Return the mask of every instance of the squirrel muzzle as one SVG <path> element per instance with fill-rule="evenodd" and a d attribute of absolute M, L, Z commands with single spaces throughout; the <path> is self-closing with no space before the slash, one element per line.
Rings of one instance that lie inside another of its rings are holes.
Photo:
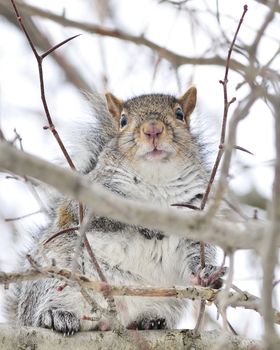
<path fill-rule="evenodd" d="M 150 120 L 143 123 L 141 129 L 140 133 L 140 137 L 142 141 L 147 142 L 152 144 L 156 147 L 158 143 L 159 140 L 164 137 L 166 132 L 166 128 L 163 122 L 154 120 Z"/>

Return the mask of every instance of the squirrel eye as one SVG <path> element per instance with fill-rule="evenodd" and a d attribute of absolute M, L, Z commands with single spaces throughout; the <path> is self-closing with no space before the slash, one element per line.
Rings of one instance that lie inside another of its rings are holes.
<path fill-rule="evenodd" d="M 120 120 L 120 127 L 122 128 L 127 125 L 128 120 L 127 119 L 126 115 L 124 114 L 122 114 Z"/>
<path fill-rule="evenodd" d="M 181 108 L 177 108 L 175 112 L 176 118 L 181 121 L 184 121 L 184 114 Z"/>

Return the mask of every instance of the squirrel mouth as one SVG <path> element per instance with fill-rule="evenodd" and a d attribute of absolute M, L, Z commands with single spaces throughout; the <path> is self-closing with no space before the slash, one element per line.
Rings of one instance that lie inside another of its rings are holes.
<path fill-rule="evenodd" d="M 152 150 L 154 151 L 148 152 L 148 153 L 155 156 L 161 155 L 166 152 L 164 152 L 164 151 L 156 149 Z"/>
<path fill-rule="evenodd" d="M 146 158 L 151 159 L 161 159 L 166 158 L 167 154 L 167 152 L 163 150 L 160 150 L 156 148 L 153 149 L 153 150 L 146 153 L 145 156 Z"/>

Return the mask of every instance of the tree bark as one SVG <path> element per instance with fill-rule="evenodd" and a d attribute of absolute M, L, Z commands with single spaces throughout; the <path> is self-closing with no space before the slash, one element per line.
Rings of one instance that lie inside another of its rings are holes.
<path fill-rule="evenodd" d="M 1 350 L 48 350 L 52 349 L 61 350 L 75 350 L 120 349 L 124 350 L 145 349 L 149 350 L 158 349 L 172 350 L 189 349 L 206 349 L 217 348 L 218 343 L 222 346 L 221 348 L 229 350 L 250 349 L 259 349 L 259 344 L 255 341 L 217 331 L 204 332 L 199 335 L 195 335 L 193 331 L 189 330 L 132 331 L 128 331 L 132 339 L 129 339 L 114 331 L 100 332 L 82 332 L 70 337 L 65 337 L 59 334 L 46 329 L 38 328 L 24 327 L 16 328 L 10 325 L 0 325 L 0 343 Z"/>
<path fill-rule="evenodd" d="M 143 225 L 147 228 L 160 230 L 164 231 L 165 235 L 175 235 L 186 237 L 195 240 L 201 240 L 212 243 L 219 246 L 225 250 L 249 249 L 252 248 L 257 250 L 262 248 L 263 240 L 266 239 L 265 232 L 265 223 L 257 220 L 252 220 L 242 225 L 231 221 L 212 219 L 211 224 L 206 219 L 203 213 L 191 212 L 187 214 L 175 210 L 158 208 L 152 205 L 140 203 L 122 198 L 101 187 L 100 185 L 88 183 L 84 177 L 72 171 L 60 167 L 30 154 L 18 150 L 13 146 L 5 142 L 0 142 L 0 168 L 7 170 L 21 176 L 30 176 L 47 184 L 54 187 L 63 193 L 72 197 L 80 201 L 93 211 L 96 216 L 105 216 L 129 224 Z M 277 245 L 280 245 L 280 239 L 278 236 Z"/>

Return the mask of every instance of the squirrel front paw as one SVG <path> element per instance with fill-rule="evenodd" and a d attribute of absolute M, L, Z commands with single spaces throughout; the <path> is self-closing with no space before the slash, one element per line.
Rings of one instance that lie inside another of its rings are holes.
<path fill-rule="evenodd" d="M 149 330 L 164 329 L 168 328 L 166 326 L 166 322 L 165 318 L 142 316 L 144 317 L 139 317 L 136 321 L 131 323 L 127 328 L 129 329 L 144 330 Z"/>
<path fill-rule="evenodd" d="M 210 287 L 215 289 L 219 289 L 222 287 L 223 283 L 222 277 L 224 276 L 227 271 L 227 267 L 215 266 L 208 264 L 202 269 L 200 267 L 196 273 L 192 273 L 191 280 L 193 284 L 202 286 L 206 287 Z"/>
<path fill-rule="evenodd" d="M 37 326 L 41 327 L 51 329 L 56 331 L 62 333 L 67 336 L 72 335 L 80 330 L 80 321 L 78 317 L 72 312 L 61 310 L 53 309 L 49 309 L 41 313 Z"/>

